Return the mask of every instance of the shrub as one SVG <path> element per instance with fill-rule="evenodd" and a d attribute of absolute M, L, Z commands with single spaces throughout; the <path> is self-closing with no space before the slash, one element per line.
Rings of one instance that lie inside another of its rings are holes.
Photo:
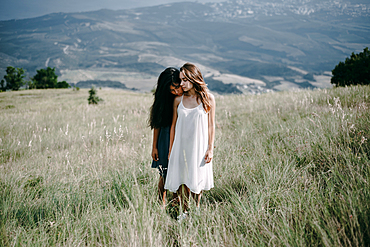
<path fill-rule="evenodd" d="M 65 81 L 60 81 L 62 82 L 57 82 L 56 88 L 68 88 L 71 86 Z"/>
<path fill-rule="evenodd" d="M 94 86 L 89 90 L 89 94 L 88 103 L 91 104 L 98 104 L 99 101 L 104 101 L 96 95 L 96 91 Z"/>

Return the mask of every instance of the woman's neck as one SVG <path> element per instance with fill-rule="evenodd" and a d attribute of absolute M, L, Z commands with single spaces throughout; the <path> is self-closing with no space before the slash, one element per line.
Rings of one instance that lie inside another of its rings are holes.
<path fill-rule="evenodd" d="M 192 88 L 188 91 L 184 92 L 184 95 L 188 97 L 194 97 L 195 96 L 196 97 L 197 96 L 196 92 L 194 88 Z"/>

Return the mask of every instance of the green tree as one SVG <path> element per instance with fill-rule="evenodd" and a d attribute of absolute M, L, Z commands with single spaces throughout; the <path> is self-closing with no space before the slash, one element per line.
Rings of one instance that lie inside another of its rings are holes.
<path fill-rule="evenodd" d="M 104 101 L 96 95 L 96 91 L 94 86 L 91 86 L 93 87 L 89 90 L 89 94 L 88 103 L 91 104 L 98 104 L 99 101 Z"/>
<path fill-rule="evenodd" d="M 39 89 L 56 88 L 57 88 L 58 84 L 57 80 L 58 76 L 55 73 L 55 68 L 46 67 L 48 68 L 44 69 L 37 70 L 37 74 L 32 78 L 33 84 L 33 88 Z"/>
<path fill-rule="evenodd" d="M 15 68 L 11 66 L 8 66 L 6 70 L 7 75 L 3 76 L 6 81 L 6 85 L 4 85 L 4 81 L 2 79 L 1 83 L 1 87 L 4 91 L 7 89 L 16 90 L 14 91 L 19 90 L 19 88 L 25 84 L 24 80 L 22 79 L 25 77 L 23 68 Z"/>
<path fill-rule="evenodd" d="M 3 79 L 0 81 L 0 92 L 5 91 L 6 91 L 6 87 L 5 82 Z"/>
<path fill-rule="evenodd" d="M 62 82 L 57 82 L 57 88 L 67 88 L 72 87 L 65 81 L 60 81 Z"/>
<path fill-rule="evenodd" d="M 345 62 L 339 62 L 332 71 L 333 75 L 330 82 L 336 86 L 357 85 L 370 85 L 370 52 L 367 46 L 362 53 L 357 54 L 353 53 L 349 58 L 346 58 Z"/>
<path fill-rule="evenodd" d="M 26 84 L 28 89 L 35 89 L 36 88 L 35 83 L 33 83 L 32 79 L 31 81 L 27 81 Z"/>

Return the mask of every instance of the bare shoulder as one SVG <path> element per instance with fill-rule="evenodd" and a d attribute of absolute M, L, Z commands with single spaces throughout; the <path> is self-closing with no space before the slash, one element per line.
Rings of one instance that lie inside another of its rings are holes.
<path fill-rule="evenodd" d="M 211 105 L 215 105 L 215 98 L 213 94 L 208 92 L 209 102 L 210 100 Z"/>
<path fill-rule="evenodd" d="M 181 101 L 182 96 L 176 96 L 174 100 L 174 106 L 178 106 Z"/>

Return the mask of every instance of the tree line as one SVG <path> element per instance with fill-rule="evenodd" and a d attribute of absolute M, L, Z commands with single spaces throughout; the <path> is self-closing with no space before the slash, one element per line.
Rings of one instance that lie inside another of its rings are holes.
<path fill-rule="evenodd" d="M 346 58 L 344 62 L 339 62 L 332 71 L 331 83 L 337 86 L 362 85 L 370 85 L 370 52 L 367 46 L 363 51 L 358 54 L 353 53 L 350 57 Z M 72 87 L 65 81 L 57 81 L 58 76 L 55 73 L 55 68 L 38 69 L 36 75 L 29 81 L 25 81 L 24 78 L 25 77 L 23 68 L 15 68 L 9 65 L 6 70 L 6 74 L 0 83 L 0 91 L 13 90 L 19 90 L 22 86 L 26 85 L 26 88 L 33 89 L 62 88 L 67 88 Z"/>
<path fill-rule="evenodd" d="M 60 88 L 67 88 L 72 87 L 65 81 L 57 81 L 58 77 L 55 73 L 55 67 L 53 68 L 48 67 L 45 69 L 41 69 L 36 71 L 36 75 L 30 78 L 31 80 L 25 81 L 25 72 L 23 68 L 15 68 L 9 65 L 6 70 L 6 74 L 0 83 L 0 91 L 12 90 L 16 91 L 20 89 L 21 87 L 25 86 L 29 89 L 37 89 Z"/>

